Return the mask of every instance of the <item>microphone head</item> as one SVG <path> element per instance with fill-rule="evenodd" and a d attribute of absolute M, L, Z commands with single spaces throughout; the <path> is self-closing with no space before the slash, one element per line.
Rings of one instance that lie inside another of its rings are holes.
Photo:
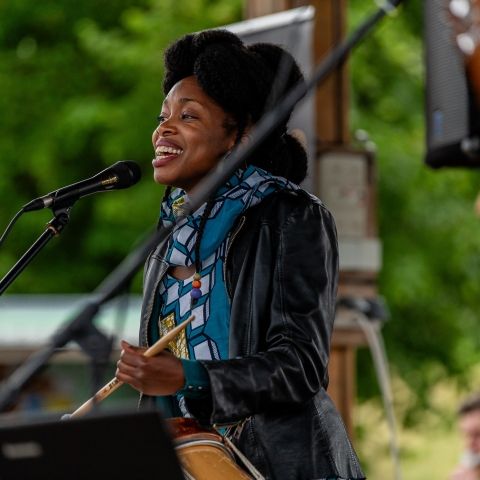
<path fill-rule="evenodd" d="M 114 189 L 118 189 L 127 188 L 135 184 L 140 180 L 141 176 L 141 170 L 138 164 L 132 161 L 118 161 L 108 169 L 108 174 L 115 174 L 118 178 L 115 182 L 113 186 Z"/>
<path fill-rule="evenodd" d="M 119 189 L 127 188 L 137 183 L 141 177 L 141 171 L 139 165 L 132 161 L 120 161 L 111 166 L 92 177 L 62 188 L 44 196 L 33 200 L 22 208 L 24 212 L 46 208 L 57 208 L 55 209 L 70 207 L 80 198 L 94 193 Z"/>

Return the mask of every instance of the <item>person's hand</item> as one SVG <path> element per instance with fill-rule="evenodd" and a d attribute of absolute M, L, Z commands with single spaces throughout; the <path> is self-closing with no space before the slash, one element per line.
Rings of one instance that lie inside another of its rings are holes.
<path fill-rule="evenodd" d="M 477 469 L 468 468 L 463 466 L 459 466 L 450 476 L 450 480 L 480 480 L 480 476 Z"/>
<path fill-rule="evenodd" d="M 168 351 L 164 351 L 154 357 L 145 357 L 142 353 L 146 350 L 145 348 L 135 347 L 124 341 L 121 342 L 122 350 L 120 359 L 117 363 L 116 377 L 121 381 L 130 385 L 137 390 L 148 395 L 168 395 L 173 394 L 184 386 L 185 380 L 182 364 L 180 360 Z"/>

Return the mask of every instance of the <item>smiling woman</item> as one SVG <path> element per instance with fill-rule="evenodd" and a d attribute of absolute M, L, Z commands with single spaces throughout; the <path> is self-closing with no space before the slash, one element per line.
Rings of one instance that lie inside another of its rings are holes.
<path fill-rule="evenodd" d="M 152 139 L 155 152 L 155 158 L 152 163 L 154 168 L 154 177 L 156 182 L 182 188 L 187 192 L 213 168 L 217 163 L 235 144 L 235 132 L 226 126 L 227 114 L 209 97 L 205 94 L 194 76 L 190 76 L 179 81 L 169 92 L 163 104 L 162 111 L 159 117 L 159 125 L 154 132 Z"/>
<path fill-rule="evenodd" d="M 116 377 L 142 392 L 142 405 L 154 406 L 170 417 L 194 417 L 205 425 L 230 425 L 227 435 L 267 479 L 360 479 L 364 477 L 340 418 L 325 390 L 328 384 L 327 369 L 338 276 L 338 251 L 334 220 L 320 200 L 298 187 L 306 174 L 307 159 L 303 147 L 288 133 L 286 119 L 212 197 L 194 213 L 179 221 L 169 238 L 152 252 L 146 267 L 140 331 L 141 348 L 124 343 Z M 269 44 L 244 45 L 237 36 L 219 29 L 185 36 L 170 46 L 165 55 L 166 74 L 164 82 L 165 101 L 152 139 L 155 152 L 153 163 L 155 182 L 167 184 L 160 220 L 163 225 L 171 225 L 190 192 L 247 133 L 268 108 L 303 77 L 294 59 L 280 47 Z M 144 358 L 145 348 L 193 314 L 195 319 L 169 348 L 156 357 Z M 275 78 L 280 64 L 288 67 L 282 78 Z"/>

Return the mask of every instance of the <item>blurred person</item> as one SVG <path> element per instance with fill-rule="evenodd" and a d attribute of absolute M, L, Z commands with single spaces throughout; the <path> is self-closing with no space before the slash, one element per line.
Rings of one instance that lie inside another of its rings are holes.
<path fill-rule="evenodd" d="M 461 404 L 458 410 L 458 424 L 464 443 L 464 452 L 458 466 L 452 473 L 450 477 L 451 480 L 480 480 L 480 392 L 468 398 L 468 399 Z"/>
<path fill-rule="evenodd" d="M 141 347 L 134 347 L 123 341 L 116 377 L 141 392 L 141 405 L 158 407 L 166 417 L 193 417 L 207 425 L 230 425 L 231 439 L 266 479 L 286 480 L 319 479 L 365 479 L 340 417 L 326 391 L 328 380 L 328 363 L 338 277 L 338 247 L 333 216 L 319 200 L 299 187 L 308 170 L 305 148 L 287 131 L 287 118 L 267 138 L 260 147 L 203 206 L 180 222 L 165 243 L 158 246 L 146 262 L 140 332 Z M 154 152 L 154 181 L 167 186 L 161 208 L 160 223 L 170 225 L 188 200 L 190 192 L 241 142 L 248 141 L 248 132 L 264 113 L 267 101 L 277 103 L 286 90 L 304 79 L 295 60 L 281 48 L 271 44 L 244 45 L 237 36 L 224 30 L 212 30 L 184 36 L 169 47 L 165 54 L 164 102 L 152 140 Z M 193 314 L 196 318 L 167 350 L 149 359 L 142 355 L 146 347 Z M 277 69 L 284 59 L 289 65 L 286 76 L 277 83 Z"/>

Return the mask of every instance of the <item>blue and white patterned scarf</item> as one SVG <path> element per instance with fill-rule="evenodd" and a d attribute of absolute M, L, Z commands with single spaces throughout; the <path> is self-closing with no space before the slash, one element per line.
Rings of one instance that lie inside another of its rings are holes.
<path fill-rule="evenodd" d="M 230 305 L 225 285 L 224 270 L 225 252 L 229 234 L 237 219 L 248 209 L 259 203 L 270 194 L 280 190 L 299 190 L 299 186 L 281 177 L 274 176 L 257 167 L 250 166 L 246 169 L 237 171 L 223 187 L 216 194 L 213 207 L 206 222 L 200 248 L 202 295 L 191 309 L 190 298 L 191 283 L 187 285 L 183 284 L 179 295 L 173 295 L 171 308 L 162 308 L 163 312 L 175 312 L 175 324 L 181 323 L 191 314 L 195 314 L 195 320 L 187 330 L 188 344 L 188 358 L 193 359 L 228 359 L 228 340 Z M 192 266 L 195 262 L 194 248 L 201 218 L 206 206 L 205 204 L 195 212 L 182 220 L 174 229 L 165 257 L 170 265 L 183 266 Z M 175 207 L 187 200 L 185 191 L 178 189 L 173 191 L 166 201 L 162 203 L 161 220 L 164 225 L 170 225 L 175 219 Z M 164 300 L 165 298 L 165 285 L 168 290 L 168 284 L 164 283 Z"/>

